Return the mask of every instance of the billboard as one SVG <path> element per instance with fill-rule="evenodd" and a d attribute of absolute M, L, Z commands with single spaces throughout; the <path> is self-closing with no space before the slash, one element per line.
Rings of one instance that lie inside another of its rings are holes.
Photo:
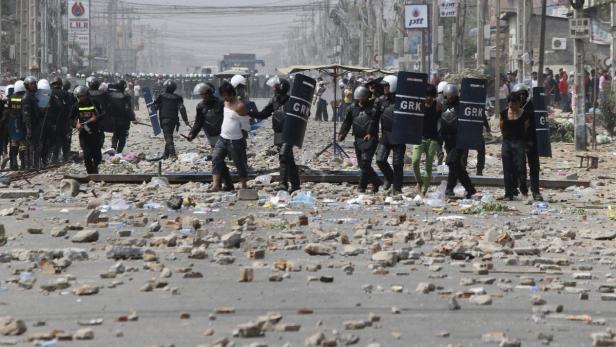
<path fill-rule="evenodd" d="M 441 18 L 446 17 L 456 17 L 457 15 L 457 0 L 439 0 L 439 15 Z"/>
<path fill-rule="evenodd" d="M 405 5 L 405 29 L 428 29 L 428 5 Z"/>
<path fill-rule="evenodd" d="M 69 56 L 69 61 L 74 61 L 76 57 L 82 60 L 85 66 L 89 64 L 88 58 L 90 54 L 90 0 L 70 0 L 67 7 L 68 15 L 68 34 Z"/>

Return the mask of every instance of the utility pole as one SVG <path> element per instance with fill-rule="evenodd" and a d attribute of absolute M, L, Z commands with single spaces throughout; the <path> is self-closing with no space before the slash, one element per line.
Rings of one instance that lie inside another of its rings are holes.
<path fill-rule="evenodd" d="M 48 41 L 47 39 L 48 37 L 47 33 L 48 25 L 47 0 L 43 0 L 42 3 L 40 29 L 41 36 L 42 46 L 40 54 L 40 62 L 39 71 L 42 73 L 47 73 L 47 63 Z"/>
<path fill-rule="evenodd" d="M 483 69 L 485 61 L 484 57 L 485 55 L 485 49 L 484 44 L 485 42 L 484 37 L 485 15 L 484 9 L 485 5 L 485 0 L 477 0 L 477 69 Z"/>
<path fill-rule="evenodd" d="M 397 7 L 397 16 L 398 21 L 397 26 L 399 31 L 398 44 L 398 66 L 399 70 L 406 70 L 406 63 L 407 63 L 405 54 L 404 39 L 406 37 L 405 20 L 405 0 L 400 0 L 396 3 L 395 8 Z"/>
<path fill-rule="evenodd" d="M 459 43 L 458 58 L 458 72 L 462 72 L 465 67 L 465 46 L 464 44 L 466 25 L 467 3 L 466 0 L 461 1 L 463 6 L 462 19 L 461 26 L 458 32 L 460 45 Z"/>
<path fill-rule="evenodd" d="M 500 54 L 500 50 L 501 46 L 500 41 L 500 0 L 494 0 L 495 6 L 495 21 L 496 25 L 495 46 L 495 66 L 494 70 L 495 78 L 495 113 L 497 116 L 500 115 L 500 96 L 499 98 L 500 90 L 500 83 L 501 85 L 500 76 L 501 78 L 500 69 L 501 63 Z"/>
<path fill-rule="evenodd" d="M 616 76 L 616 62 L 615 64 L 616 58 L 616 3 L 612 2 L 610 5 L 611 13 L 611 29 L 612 37 L 610 51 L 612 76 Z M 612 90 L 616 90 L 616 78 L 612 78 Z"/>
<path fill-rule="evenodd" d="M 522 32 L 524 31 L 523 26 L 523 12 L 524 14 L 523 4 L 525 0 L 517 0 L 516 13 L 516 44 L 515 48 L 516 52 L 517 70 L 518 81 L 522 83 L 523 77 L 523 63 L 522 59 L 523 49 L 523 36 Z"/>
<path fill-rule="evenodd" d="M 1 47 L 3 47 L 2 38 L 2 17 L 3 19 L 2 12 L 2 3 L 0 3 L 0 76 L 2 75 L 3 71 L 2 67 L 3 65 L 3 58 Z"/>
<path fill-rule="evenodd" d="M 544 67 L 545 45 L 545 35 L 546 27 L 545 29 L 546 21 L 547 0 L 542 0 L 541 9 L 541 13 L 540 36 L 539 55 L 538 78 L 538 86 L 543 86 L 543 73 Z"/>
<path fill-rule="evenodd" d="M 452 46 L 451 59 L 450 68 L 451 72 L 457 72 L 458 47 L 458 40 L 457 38 L 458 32 L 459 12 L 455 19 L 454 18 L 455 23 L 452 27 Z"/>
<path fill-rule="evenodd" d="M 108 46 L 109 52 L 108 56 L 109 62 L 109 66 L 108 68 L 109 72 L 113 73 L 116 71 L 115 66 L 115 50 L 117 38 L 116 17 L 117 4 L 116 3 L 117 0 L 110 0 L 108 8 L 109 14 L 109 19 L 108 17 L 109 25 L 109 48 Z"/>
<path fill-rule="evenodd" d="M 584 111 L 585 107 L 584 103 L 585 87 L 583 82 L 584 72 L 583 66 L 584 54 L 584 41 L 580 38 L 575 38 L 574 43 L 574 55 L 575 77 L 575 104 L 574 115 L 576 151 L 584 151 L 587 149 L 585 113 Z M 574 18 L 581 18 L 581 12 L 582 8 L 575 8 L 574 13 Z"/>
<path fill-rule="evenodd" d="M 433 0 L 432 3 L 431 26 L 431 68 L 432 72 L 437 73 L 439 63 L 438 58 L 438 54 L 439 44 L 438 40 L 439 36 L 439 9 L 438 0 Z"/>
<path fill-rule="evenodd" d="M 379 0 L 374 2 L 376 9 L 376 28 L 374 44 L 374 55 L 378 56 L 377 67 L 384 68 L 384 59 L 383 54 L 384 56 L 383 37 L 384 37 L 383 32 L 383 0 Z"/>

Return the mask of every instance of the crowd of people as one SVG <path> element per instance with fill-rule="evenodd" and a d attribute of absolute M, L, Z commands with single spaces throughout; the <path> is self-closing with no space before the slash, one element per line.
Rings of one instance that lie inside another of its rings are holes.
<path fill-rule="evenodd" d="M 565 113 L 569 113 L 573 111 L 575 101 L 573 97 L 576 93 L 575 76 L 573 72 L 569 73 L 561 67 L 556 74 L 551 68 L 546 68 L 543 74 L 543 85 L 545 92 L 545 105 L 560 110 Z M 588 112 L 591 108 L 596 107 L 600 108 L 605 100 L 611 88 L 612 78 L 608 70 L 598 71 L 594 69 L 589 71 L 585 70 L 583 79 L 584 87 L 584 112 Z M 501 105 L 506 105 L 508 96 L 517 83 L 517 71 L 510 72 L 501 79 L 501 83 L 499 97 L 501 100 Z M 533 88 L 538 86 L 538 72 L 532 72 L 529 87 Z"/>
<path fill-rule="evenodd" d="M 97 76 L 89 76 L 84 85 L 78 85 L 72 91 L 70 81 L 54 78 L 51 83 L 31 77 L 13 81 L 7 97 L 0 104 L 3 111 L 0 121 L 3 143 L 2 150 L 9 146 L 8 159 L 12 170 L 38 169 L 50 163 L 68 159 L 72 134 L 78 134 L 87 173 L 98 173 L 106 132 L 112 133 L 111 148 L 121 154 L 126 145 L 131 123 L 136 121 L 134 110 L 142 93 L 140 86 L 124 80 L 102 82 Z M 274 95 L 261 111 L 246 97 L 247 79 L 237 74 L 228 81 L 223 81 L 217 89 L 213 83 L 205 82 L 196 84 L 191 94 L 201 99 L 195 110 L 195 123 L 190 125 L 182 96 L 176 92 L 177 84 L 171 79 L 154 84 L 154 107 L 157 111 L 165 142 L 163 159 L 175 159 L 174 133 L 182 121 L 192 129 L 186 138 L 191 142 L 203 130 L 212 149 L 213 179 L 210 191 L 233 190 L 234 185 L 225 159 L 230 158 L 236 167 L 242 188 L 246 187 L 248 175 L 246 140 L 252 122 L 272 117 L 273 141 L 279 152 L 280 174 L 279 190 L 294 191 L 300 189 L 300 179 L 293 152 L 293 144 L 285 142 L 282 135 L 287 114 L 286 110 L 291 84 L 289 80 L 275 76 L 265 82 Z M 360 174 L 358 192 L 377 192 L 382 188 L 396 195 L 402 192 L 404 161 L 406 145 L 393 143 L 392 136 L 397 77 L 392 74 L 381 78 L 343 79 L 340 85 L 343 97 L 333 115 L 343 122 L 337 139 L 342 142 L 351 132 Z M 434 161 L 445 162 L 449 168 L 446 195 L 451 197 L 458 182 L 465 188 L 467 197 L 472 198 L 477 192 L 467 172 L 468 151 L 456 145 L 460 94 L 457 85 L 442 80 L 436 86 L 428 83 L 423 109 L 422 141 L 412 148 L 412 167 L 417 180 L 416 193 L 425 196 L 430 186 Z M 505 199 L 512 200 L 521 194 L 528 198 L 527 167 L 530 175 L 530 199 L 542 200 L 539 188 L 539 158 L 537 152 L 534 112 L 528 86 L 522 83 L 514 84 L 507 82 L 506 107 L 499 116 L 499 124 L 502 134 L 502 162 L 505 181 Z M 485 142 L 481 139 L 483 146 L 478 151 L 477 174 L 482 176 L 485 163 Z M 326 84 L 318 79 L 313 106 L 319 104 Z M 49 84 L 49 102 L 40 104 L 41 92 Z M 375 155 L 377 166 L 384 176 L 383 181 L 372 166 Z M 483 114 L 485 129 L 490 132 L 488 118 Z M 421 174 L 422 160 L 425 174 Z M 392 165 L 387 161 L 392 154 Z"/>

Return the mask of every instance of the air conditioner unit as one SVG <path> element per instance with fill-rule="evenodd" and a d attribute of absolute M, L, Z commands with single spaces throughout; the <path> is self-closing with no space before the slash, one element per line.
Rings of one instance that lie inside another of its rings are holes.
<path fill-rule="evenodd" d="M 565 38 L 552 38 L 552 49 L 555 50 L 566 50 L 567 48 L 567 39 Z"/>

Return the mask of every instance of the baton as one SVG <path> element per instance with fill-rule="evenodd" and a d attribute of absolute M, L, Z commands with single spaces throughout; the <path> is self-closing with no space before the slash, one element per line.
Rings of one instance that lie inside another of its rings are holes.
<path fill-rule="evenodd" d="M 49 107 L 47 107 L 45 113 L 41 127 L 41 131 L 40 135 L 39 142 L 42 142 L 43 137 L 45 128 L 45 125 L 49 109 Z"/>
<path fill-rule="evenodd" d="M 152 128 L 152 125 L 149 124 L 136 121 L 132 122 L 135 124 L 151 127 L 149 128 Z"/>

